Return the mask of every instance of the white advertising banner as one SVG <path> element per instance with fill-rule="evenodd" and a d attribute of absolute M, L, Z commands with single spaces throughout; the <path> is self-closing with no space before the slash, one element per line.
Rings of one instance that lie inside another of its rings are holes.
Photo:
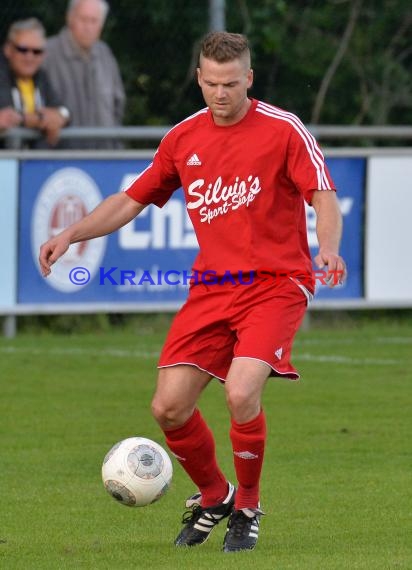
<path fill-rule="evenodd" d="M 1 261 L 0 280 L 0 307 L 9 307 L 14 306 L 16 302 L 17 256 L 17 218 L 18 182 L 18 161 L 15 159 L 0 159 L 0 176 L 1 184 L 0 193 L 1 197 L 0 222 Z"/>
<path fill-rule="evenodd" d="M 383 301 L 391 304 L 412 303 L 412 156 L 380 156 L 369 158 L 368 165 L 366 213 L 366 227 L 365 292 L 367 301 Z"/>

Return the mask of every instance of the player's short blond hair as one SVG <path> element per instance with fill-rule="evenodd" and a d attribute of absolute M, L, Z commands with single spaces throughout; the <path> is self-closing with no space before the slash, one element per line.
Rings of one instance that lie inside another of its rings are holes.
<path fill-rule="evenodd" d="M 236 59 L 246 59 L 250 68 L 250 51 L 247 37 L 241 34 L 222 31 L 218 32 L 211 32 L 206 35 L 201 43 L 200 56 L 200 61 L 203 57 L 220 63 L 224 63 L 232 61 Z"/>

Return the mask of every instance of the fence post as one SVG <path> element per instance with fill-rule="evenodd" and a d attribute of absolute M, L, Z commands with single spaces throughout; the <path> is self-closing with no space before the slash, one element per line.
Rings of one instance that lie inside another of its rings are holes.
<path fill-rule="evenodd" d="M 4 317 L 3 324 L 3 335 L 7 338 L 13 338 L 16 336 L 17 326 L 17 319 L 16 315 L 8 315 Z"/>
<path fill-rule="evenodd" d="M 209 0 L 209 31 L 224 31 L 226 27 L 225 14 L 225 0 Z"/>

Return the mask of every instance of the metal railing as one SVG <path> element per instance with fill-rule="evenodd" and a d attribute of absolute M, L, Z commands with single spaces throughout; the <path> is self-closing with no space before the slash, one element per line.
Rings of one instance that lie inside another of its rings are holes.
<path fill-rule="evenodd" d="M 362 140 L 385 141 L 412 140 L 412 126 L 351 126 L 339 125 L 307 125 L 310 132 L 319 140 L 345 140 L 358 141 Z M 62 141 L 73 139 L 115 139 L 125 141 L 160 141 L 172 126 L 124 126 L 122 127 L 69 127 L 61 130 L 60 137 Z M 5 140 L 7 148 L 19 149 L 25 141 L 36 140 L 41 136 L 38 131 L 25 128 L 16 128 L 5 131 L 0 131 L 0 138 Z"/>
<path fill-rule="evenodd" d="M 125 141 L 135 140 L 146 141 L 159 141 L 170 128 L 167 126 L 126 126 L 124 127 L 68 127 L 61 130 L 60 135 L 62 141 L 74 139 L 97 139 L 101 140 L 114 139 Z M 4 138 L 6 147 L 10 149 L 20 149 L 25 141 L 29 141 L 38 140 L 42 135 L 36 130 L 21 127 L 0 132 L 0 138 Z"/>

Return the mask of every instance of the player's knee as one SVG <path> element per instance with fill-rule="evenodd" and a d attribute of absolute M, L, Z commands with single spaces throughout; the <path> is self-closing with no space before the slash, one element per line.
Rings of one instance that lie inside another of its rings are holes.
<path fill-rule="evenodd" d="M 162 426 L 168 419 L 172 419 L 173 414 L 171 410 L 166 406 L 157 398 L 155 397 L 152 402 L 151 407 L 151 411 L 153 416 L 157 422 Z"/>
<path fill-rule="evenodd" d="M 156 421 L 162 428 L 167 429 L 180 426 L 184 423 L 187 419 L 183 410 L 179 406 L 174 404 L 170 402 L 164 402 L 159 399 L 155 397 L 152 402 L 151 409 L 152 414 Z"/>
<path fill-rule="evenodd" d="M 250 391 L 237 387 L 232 387 L 226 391 L 226 400 L 228 408 L 233 419 L 238 422 L 241 423 L 248 421 L 257 415 L 261 407 L 260 399 L 255 395 L 250 393 Z"/>

